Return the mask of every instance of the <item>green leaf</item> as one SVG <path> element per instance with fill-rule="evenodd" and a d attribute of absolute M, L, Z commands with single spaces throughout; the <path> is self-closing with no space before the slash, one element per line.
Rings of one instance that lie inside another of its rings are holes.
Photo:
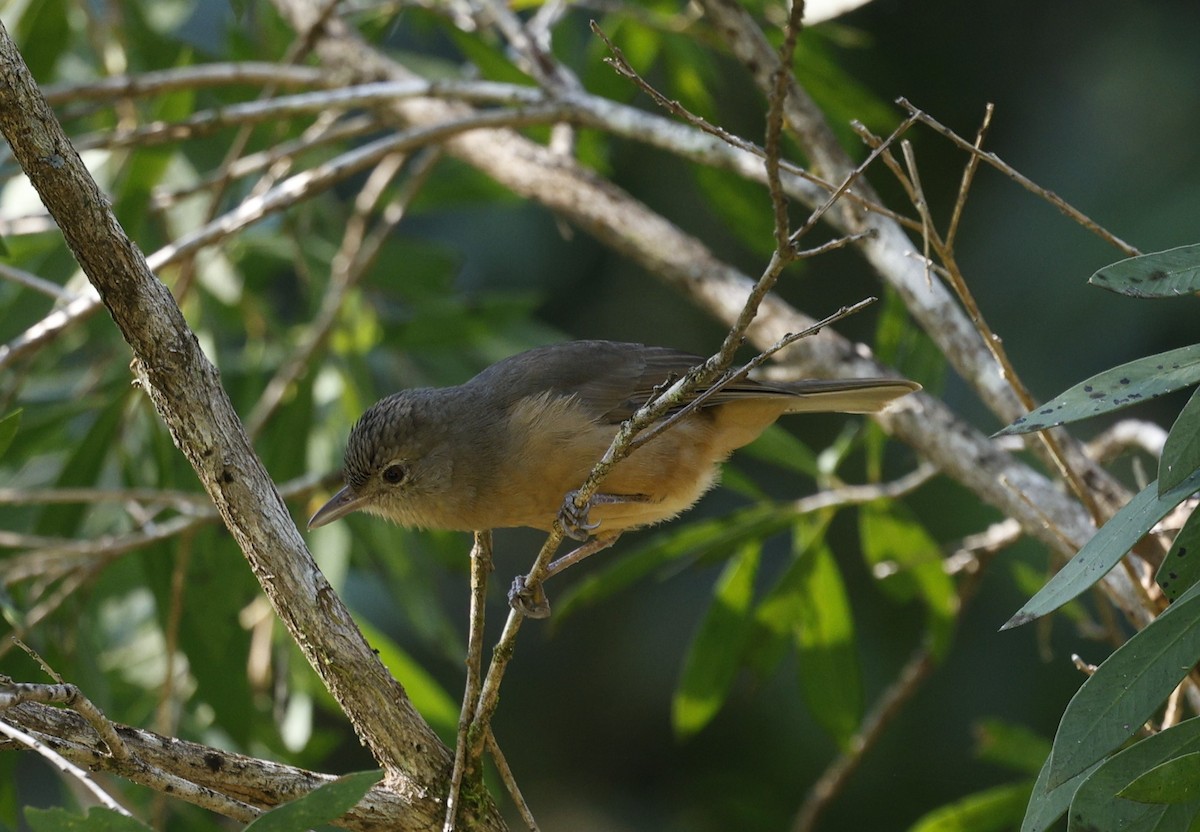
<path fill-rule="evenodd" d="M 245 827 L 245 832 L 296 832 L 334 820 L 353 808 L 382 776 L 381 771 L 365 771 L 340 777 L 317 788 L 303 797 L 277 807 L 265 813 Z"/>
<path fill-rule="evenodd" d="M 1120 791 L 1117 796 L 1136 802 L 1158 804 L 1179 804 L 1200 801 L 1200 751 L 1193 751 L 1170 759 L 1145 772 Z"/>
<path fill-rule="evenodd" d="M 1200 292 L 1200 245 L 1195 244 L 1138 256 L 1123 260 L 1100 269 L 1089 279 L 1089 283 L 1114 292 L 1133 297 L 1142 298 L 1172 297 Z"/>
<path fill-rule="evenodd" d="M 32 75 L 43 86 L 53 80 L 53 71 L 60 57 L 72 42 L 69 24 L 68 4 L 62 0 L 44 0 L 28 4 L 13 29 L 13 36 Z"/>
<path fill-rule="evenodd" d="M 878 501 L 862 505 L 859 510 L 860 538 L 864 555 L 874 570 L 885 568 L 889 574 L 880 580 L 880 587 L 900 601 L 919 598 L 926 604 L 932 649 L 938 657 L 943 656 L 949 647 L 958 601 L 953 581 L 944 570 L 940 548 L 915 517 L 902 505 L 889 501 Z"/>
<path fill-rule="evenodd" d="M 999 436 L 1033 432 L 1107 413 L 1169 393 L 1200 381 L 1200 343 L 1132 361 L 1098 374 L 1071 388 L 1035 411 L 1019 418 L 995 435 Z"/>
<path fill-rule="evenodd" d="M 1196 583 L 1200 576 L 1200 557 L 1196 557 L 1200 549 L 1200 512 L 1193 511 L 1177 534 L 1170 549 L 1156 573 L 1156 580 L 1166 597 L 1173 602 Z"/>
<path fill-rule="evenodd" d="M 1118 748 L 1152 716 L 1163 701 L 1187 674 L 1200 657 L 1200 589 L 1200 584 L 1190 590 L 1157 618 L 1110 655 L 1084 683 L 1068 703 L 1054 741 L 1048 784 L 1056 786 Z"/>
<path fill-rule="evenodd" d="M 43 810 L 27 806 L 24 813 L 26 821 L 33 832 L 146 832 L 152 828 L 136 819 L 104 807 L 92 806 L 84 816 L 57 807 Z"/>
<path fill-rule="evenodd" d="M 1200 802 L 1181 804 L 1145 804 L 1117 796 L 1142 775 L 1167 761 L 1200 750 L 1200 719 L 1193 718 L 1133 744 L 1099 766 L 1079 788 L 1071 805 L 1069 829 L 1073 832 L 1153 832 L 1187 831 L 1200 806 Z"/>
<path fill-rule="evenodd" d="M 99 412 L 85 435 L 80 439 L 66 458 L 55 484 L 58 488 L 94 486 L 102 468 L 112 451 L 120 445 L 117 438 L 120 431 L 126 406 L 132 393 L 132 388 L 125 384 L 125 390 L 112 396 L 109 404 Z M 63 537 L 75 534 L 89 507 L 83 503 L 72 505 L 50 505 L 43 510 L 35 527 L 35 533 Z"/>
<path fill-rule="evenodd" d="M 815 456 L 809 447 L 780 425 L 772 425 L 757 439 L 739 451 L 739 455 L 747 455 L 768 463 L 815 478 L 819 476 L 819 467 Z"/>
<path fill-rule="evenodd" d="M 1023 773 L 1035 775 L 1040 771 L 1051 750 L 1051 741 L 1024 726 L 1011 724 L 999 719 L 988 719 L 980 722 L 975 726 L 976 742 L 975 755 L 981 760 L 1007 767 Z"/>
<path fill-rule="evenodd" d="M 612 558 L 606 567 L 590 574 L 565 590 L 556 598 L 552 626 L 560 626 L 565 619 L 586 605 L 593 604 L 617 593 L 670 562 L 684 558 L 709 560 L 724 557 L 749 540 L 761 540 L 787 527 L 796 516 L 790 508 L 766 504 L 753 506 L 724 517 L 678 524 L 652 538 L 648 545 L 637 548 L 618 558 Z"/>
<path fill-rule="evenodd" d="M 175 586 L 175 570 L 180 554 L 174 541 L 147 548 L 137 554 L 148 586 L 154 594 L 159 627 L 165 632 L 173 615 L 178 615 L 177 649 L 187 656 L 187 665 L 196 683 L 195 697 L 210 706 L 224 733 L 244 747 L 250 742 L 261 717 L 246 670 L 252 635 L 239 621 L 239 613 L 261 591 L 232 537 L 222 528 L 207 526 L 196 532 L 190 543 L 190 555 L 181 586 Z"/>
<path fill-rule="evenodd" d="M 1001 629 L 1014 628 L 1049 613 L 1078 596 L 1106 575 L 1134 545 L 1158 522 L 1180 503 L 1200 488 L 1200 471 L 1160 497 L 1156 481 L 1143 489 L 1115 514 L 1079 551 L 1076 555 L 1045 584 Z"/>
<path fill-rule="evenodd" d="M 18 409 L 0 419 L 0 457 L 5 453 L 15 437 L 19 427 L 22 410 Z"/>
<path fill-rule="evenodd" d="M 1058 786 L 1050 789 L 1048 782 L 1051 761 L 1049 753 L 1035 781 L 1027 810 L 1021 826 L 1021 832 L 1042 832 L 1050 827 L 1066 812 L 1079 788 L 1101 764 L 1097 763 Z"/>
<path fill-rule="evenodd" d="M 1172 488 L 1200 468 L 1200 390 L 1196 390 L 1181 411 L 1169 433 L 1162 452 L 1159 470 L 1159 488 L 1161 493 Z"/>
<path fill-rule="evenodd" d="M 798 527 L 793 537 L 793 547 L 802 550 L 797 552 L 793 615 L 793 635 L 797 649 L 801 686 L 807 703 L 818 723 L 832 735 L 842 749 L 846 750 L 860 723 L 863 709 L 863 690 L 855 639 L 854 621 L 844 583 L 832 553 L 822 541 L 810 547 L 804 547 L 802 530 Z"/>
<path fill-rule="evenodd" d="M 753 541 L 744 545 L 727 565 L 716 585 L 714 598 L 688 651 L 680 683 L 672 703 L 672 723 L 678 736 L 685 737 L 695 734 L 713 718 L 725 701 L 736 674 L 750 627 L 750 614 L 754 581 L 761 554 L 761 542 Z"/>
<path fill-rule="evenodd" d="M 933 810 L 920 819 L 910 828 L 909 832 L 1006 832 L 1014 827 L 1021 819 L 1030 794 L 1031 785 L 1028 781 L 994 787 L 962 798 L 952 803 Z"/>

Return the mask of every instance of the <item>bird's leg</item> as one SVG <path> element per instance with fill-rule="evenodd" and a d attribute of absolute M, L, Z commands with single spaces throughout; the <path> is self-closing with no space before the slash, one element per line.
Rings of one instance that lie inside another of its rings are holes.
<path fill-rule="evenodd" d="M 550 563 L 542 580 L 528 585 L 524 576 L 517 575 L 507 596 L 511 607 L 526 616 L 532 618 L 545 618 L 550 616 L 550 605 L 544 590 L 543 584 L 546 579 L 593 554 L 613 545 L 619 537 L 619 533 L 610 535 L 592 538 L 572 551 Z"/>
<path fill-rule="evenodd" d="M 589 513 L 592 506 L 601 505 L 613 505 L 629 503 L 642 503 L 653 502 L 652 498 L 644 494 L 619 494 L 597 493 L 581 508 L 576 505 L 575 500 L 579 492 L 574 490 L 566 495 L 559 513 L 559 520 L 567 537 L 586 543 L 592 540 L 591 532 L 599 527 L 599 522 L 589 522 Z"/>

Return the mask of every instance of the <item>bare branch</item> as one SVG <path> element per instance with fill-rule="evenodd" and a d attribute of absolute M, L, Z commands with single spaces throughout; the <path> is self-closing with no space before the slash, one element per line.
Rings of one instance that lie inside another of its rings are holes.
<path fill-rule="evenodd" d="M 356 731 L 388 773 L 387 787 L 409 800 L 410 816 L 432 820 L 442 814 L 440 795 L 450 760 L 445 748 L 413 708 L 400 685 L 392 679 L 314 563 L 279 494 L 257 458 L 212 365 L 203 354 L 173 298 L 120 227 L 109 206 L 36 87 L 7 32 L 0 25 L 0 127 L 20 162 L 135 354 L 134 373 L 209 494 L 292 637 L 348 715 Z M 484 799 L 477 805 L 483 826 L 500 826 L 494 807 Z"/>

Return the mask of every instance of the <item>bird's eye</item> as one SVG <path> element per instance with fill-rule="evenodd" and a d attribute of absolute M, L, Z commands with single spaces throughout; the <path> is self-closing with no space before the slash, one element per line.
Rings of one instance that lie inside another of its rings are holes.
<path fill-rule="evenodd" d="M 385 482 L 394 485 L 401 483 L 406 477 L 406 469 L 401 464 L 393 463 L 384 468 L 382 472 L 382 477 Z"/>

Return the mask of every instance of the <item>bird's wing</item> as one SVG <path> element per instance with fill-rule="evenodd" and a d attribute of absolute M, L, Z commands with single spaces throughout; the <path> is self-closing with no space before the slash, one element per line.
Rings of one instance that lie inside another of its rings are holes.
<path fill-rule="evenodd" d="M 494 364 L 474 378 L 469 384 L 484 384 L 491 390 L 504 390 L 511 402 L 550 391 L 575 396 L 580 405 L 598 421 L 615 424 L 626 420 L 658 390 L 680 377 L 705 359 L 680 350 L 630 343 L 595 340 L 567 342 L 534 349 Z M 783 396 L 796 399 L 795 411 L 818 410 L 853 412 L 874 412 L 889 400 L 920 386 L 907 382 L 876 379 L 819 380 L 794 382 L 777 382 L 742 379 L 726 386 L 707 400 L 705 406 L 749 398 Z M 688 400 L 700 394 L 697 390 Z"/>

